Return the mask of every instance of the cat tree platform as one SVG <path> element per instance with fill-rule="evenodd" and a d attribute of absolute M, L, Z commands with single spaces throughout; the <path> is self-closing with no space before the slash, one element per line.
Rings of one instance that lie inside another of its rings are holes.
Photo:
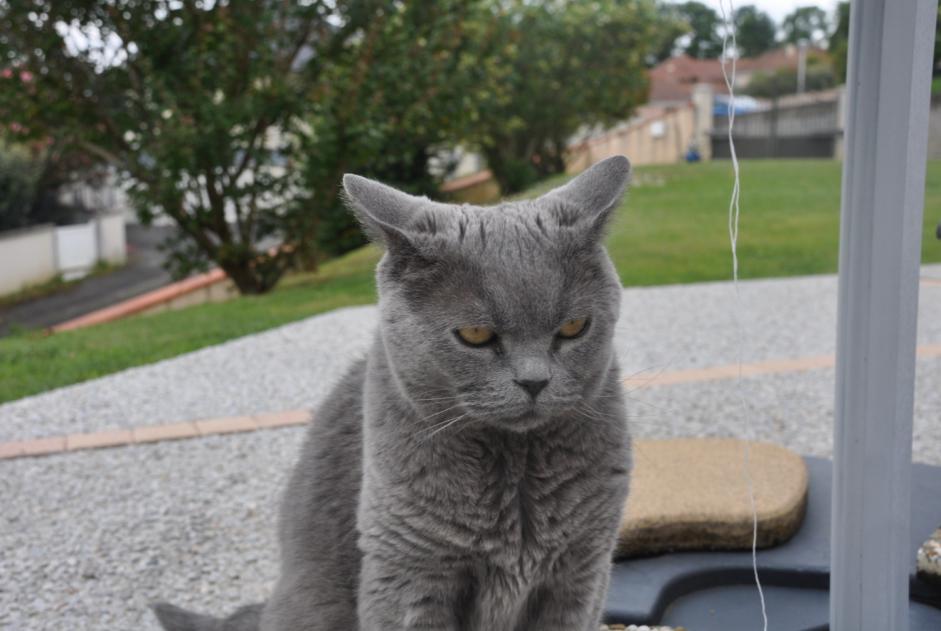
<path fill-rule="evenodd" d="M 720 631 L 761 628 L 761 611 L 753 577 L 750 544 L 751 515 L 748 510 L 748 542 L 737 551 L 681 551 L 664 553 L 663 537 L 647 556 L 616 561 L 611 578 L 605 619 L 610 623 L 683 627 L 697 631 Z M 802 508 L 791 493 L 792 516 L 804 516 L 788 523 L 797 524 L 791 537 L 773 547 L 758 551 L 757 561 L 764 591 L 771 628 L 781 631 L 822 631 L 828 628 L 831 494 L 831 461 L 818 458 L 805 458 L 806 494 Z M 925 631 L 941 629 L 941 587 L 916 575 L 916 551 L 941 523 L 941 467 L 914 464 L 912 471 L 910 630 Z M 642 440 L 635 465 L 640 486 L 651 476 L 663 497 L 689 497 L 702 482 L 695 478 L 702 473 L 691 460 L 678 458 L 682 448 L 664 463 L 667 446 L 655 447 L 653 452 L 647 451 Z M 772 515 L 764 496 L 768 491 L 762 460 L 768 454 L 753 446 L 751 461 L 761 537 L 762 516 Z M 742 479 L 741 450 L 731 449 L 737 456 L 726 465 Z M 731 538 L 743 543 L 739 528 L 743 522 L 739 508 Z M 741 488 L 718 489 L 715 495 L 740 498 Z M 765 532 L 765 544 L 787 534 L 772 527 Z M 721 532 L 708 530 L 698 540 L 712 545 Z M 642 550 L 629 540 L 622 542 L 622 549 L 638 555 Z M 644 470 L 644 452 L 661 456 L 647 463 L 654 468 Z M 798 480 L 792 478 L 786 487 L 792 491 L 799 487 Z M 631 514 L 630 507 L 622 534 L 629 531 Z M 785 466 L 792 476 L 797 469 L 789 464 Z M 637 531 L 653 534 L 650 525 Z M 674 516 L 684 509 L 671 505 Z M 782 456 L 780 463 L 792 463 L 792 459 Z M 654 492 L 651 487 L 637 493 Z"/>

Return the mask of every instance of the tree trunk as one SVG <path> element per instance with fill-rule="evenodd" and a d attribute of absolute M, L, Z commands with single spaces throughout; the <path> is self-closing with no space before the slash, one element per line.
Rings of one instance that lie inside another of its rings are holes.
<path fill-rule="evenodd" d="M 273 257 L 266 254 L 252 257 L 239 256 L 230 258 L 218 263 L 229 278 L 235 285 L 241 295 L 258 295 L 266 293 L 274 288 L 284 272 L 284 267 Z"/>

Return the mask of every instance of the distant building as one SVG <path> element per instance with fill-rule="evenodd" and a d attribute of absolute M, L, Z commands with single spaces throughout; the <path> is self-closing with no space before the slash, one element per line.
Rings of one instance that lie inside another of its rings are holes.
<path fill-rule="evenodd" d="M 694 89 L 697 84 L 708 84 L 716 95 L 727 95 L 720 59 L 697 59 L 684 54 L 664 60 L 649 71 L 650 83 L 649 105 L 660 105 L 686 103 L 692 99 Z M 797 46 L 788 45 L 767 52 L 755 58 L 741 58 L 736 61 L 735 88 L 745 87 L 756 72 L 769 73 L 784 69 L 796 69 L 798 65 L 799 53 Z M 810 47 L 807 52 L 808 56 L 826 56 L 826 50 Z M 731 67 L 727 65 L 729 72 Z"/>

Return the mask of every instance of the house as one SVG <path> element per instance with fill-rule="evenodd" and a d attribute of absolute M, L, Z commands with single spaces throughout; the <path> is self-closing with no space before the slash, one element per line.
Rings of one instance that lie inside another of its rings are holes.
<path fill-rule="evenodd" d="M 697 84 L 704 84 L 710 86 L 715 94 L 728 95 L 720 59 L 697 59 L 684 54 L 664 60 L 649 71 L 650 85 L 649 105 L 672 105 L 689 102 L 692 98 L 694 89 Z M 786 45 L 752 58 L 741 58 L 736 61 L 735 88 L 741 88 L 747 86 L 752 76 L 757 72 L 768 73 L 786 69 L 797 69 L 799 63 L 800 51 L 796 46 Z M 806 54 L 813 56 L 826 56 L 826 50 L 811 47 Z"/>

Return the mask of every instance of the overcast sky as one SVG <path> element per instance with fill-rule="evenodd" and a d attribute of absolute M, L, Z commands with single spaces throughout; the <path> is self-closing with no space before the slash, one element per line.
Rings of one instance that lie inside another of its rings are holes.
<path fill-rule="evenodd" d="M 735 3 L 736 7 L 751 4 L 755 5 L 772 16 L 777 23 L 780 23 L 784 17 L 798 7 L 813 5 L 818 6 L 826 11 L 829 16 L 833 15 L 837 4 L 837 0 L 819 0 L 815 1 L 801 0 L 743 0 Z M 706 1 L 705 4 L 717 4 L 717 0 Z"/>
<path fill-rule="evenodd" d="M 785 16 L 798 7 L 813 5 L 821 7 L 832 17 L 837 4 L 837 0 L 733 0 L 734 6 L 738 7 L 752 4 L 771 15 L 775 22 L 779 24 Z M 719 14 L 719 0 L 699 0 L 705 4 L 714 8 Z M 728 8 L 728 0 L 723 0 L 727 3 L 724 5 Z M 678 3 L 684 0 L 671 0 Z"/>

